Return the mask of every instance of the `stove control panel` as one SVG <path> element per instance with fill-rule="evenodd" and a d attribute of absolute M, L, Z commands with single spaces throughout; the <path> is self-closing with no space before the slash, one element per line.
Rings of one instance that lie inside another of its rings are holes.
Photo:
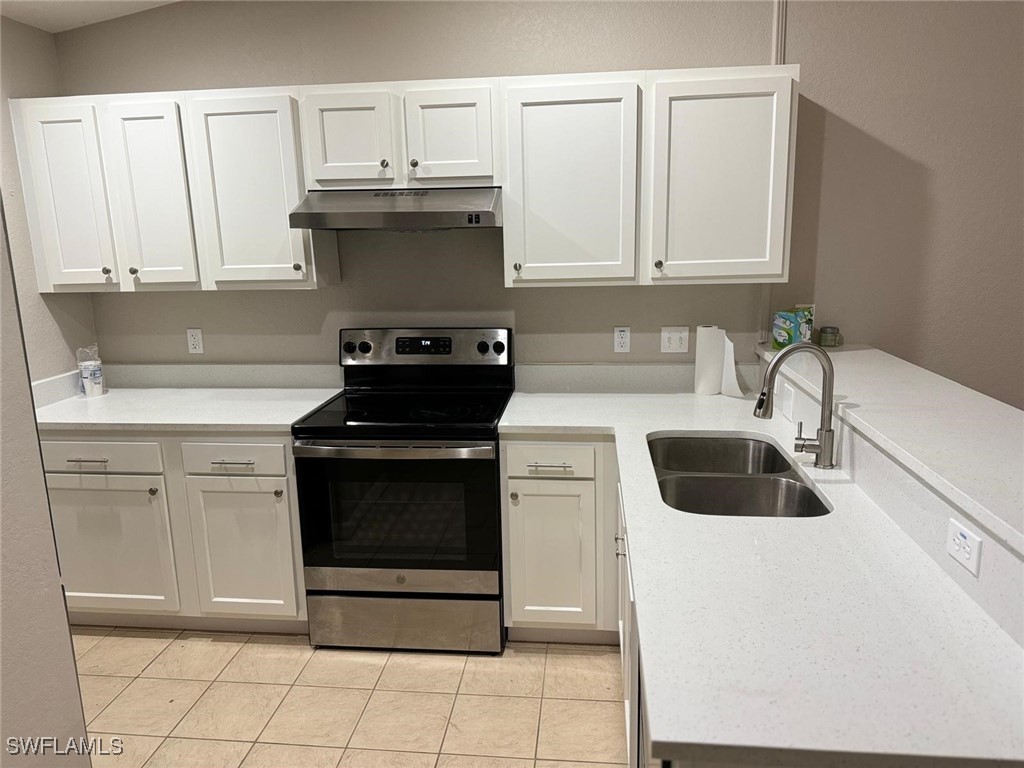
<path fill-rule="evenodd" d="M 340 333 L 340 362 L 341 366 L 360 365 L 512 365 L 510 329 L 474 328 L 426 329 L 343 329 Z"/>

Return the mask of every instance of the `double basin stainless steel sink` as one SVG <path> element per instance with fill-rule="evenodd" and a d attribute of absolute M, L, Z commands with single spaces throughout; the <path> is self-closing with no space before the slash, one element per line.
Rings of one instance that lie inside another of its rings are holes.
<path fill-rule="evenodd" d="M 752 438 L 695 436 L 654 433 L 647 438 L 663 501 L 674 509 L 695 514 L 731 516 L 786 517 L 815 517 L 828 514 L 830 510 L 812 489 L 806 485 L 787 458 L 773 444 Z"/>

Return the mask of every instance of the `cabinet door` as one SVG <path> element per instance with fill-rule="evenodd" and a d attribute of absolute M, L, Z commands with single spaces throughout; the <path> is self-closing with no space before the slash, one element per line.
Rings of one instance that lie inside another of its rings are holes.
<path fill-rule="evenodd" d="M 301 108 L 304 143 L 309 162 L 310 180 L 326 186 L 342 181 L 389 182 L 394 180 L 397 158 L 392 138 L 391 95 L 388 91 L 372 91 L 307 95 L 303 98 Z"/>
<path fill-rule="evenodd" d="M 410 180 L 427 181 L 432 178 L 471 177 L 489 177 L 493 175 L 492 165 L 491 87 L 480 87 L 408 91 L 405 96 L 405 126 Z"/>
<path fill-rule="evenodd" d="M 26 189 L 28 213 L 32 223 L 33 247 L 39 250 L 45 263 L 49 283 L 53 285 L 69 285 L 115 284 L 118 280 L 95 105 L 80 104 L 26 104 L 22 111 L 24 145 L 21 169 Z"/>
<path fill-rule="evenodd" d="M 296 592 L 287 483 L 284 478 L 248 477 L 190 477 L 186 478 L 189 510 L 201 609 L 205 613 L 217 613 L 286 616 L 297 616 Z"/>
<path fill-rule="evenodd" d="M 164 101 L 147 103 L 113 103 L 105 109 L 103 132 L 106 161 L 110 179 L 114 234 L 120 268 L 126 285 L 165 283 L 195 283 L 198 279 L 191 207 L 187 184 L 185 148 L 178 101 Z"/>
<path fill-rule="evenodd" d="M 791 138 L 791 116 L 794 82 L 789 76 L 700 81 L 655 83 L 653 90 L 654 113 L 651 275 L 654 282 L 685 278 L 707 279 L 753 277 L 784 279 L 787 274 L 787 241 Z"/>
<path fill-rule="evenodd" d="M 534 281 L 621 281 L 635 276 L 637 178 L 638 83 L 509 88 L 506 93 L 506 127 L 508 147 L 508 173 L 503 202 L 506 285 L 521 285 Z"/>
<path fill-rule="evenodd" d="M 509 528 L 510 532 L 511 584 L 510 609 L 514 621 L 583 624 L 595 624 L 597 582 L 595 485 L 592 481 L 510 480 Z"/>
<path fill-rule="evenodd" d="M 164 480 L 161 476 L 138 476 L 66 474 L 49 473 L 46 477 L 60 567 L 69 608 L 76 609 L 178 611 L 179 603 Z"/>
<path fill-rule="evenodd" d="M 191 181 L 197 222 L 200 255 L 211 283 L 239 281 L 301 281 L 306 279 L 306 248 L 302 230 L 290 229 L 288 217 L 301 198 L 302 186 L 293 99 L 288 94 L 217 99 L 189 99 L 188 108 L 196 168 Z"/>

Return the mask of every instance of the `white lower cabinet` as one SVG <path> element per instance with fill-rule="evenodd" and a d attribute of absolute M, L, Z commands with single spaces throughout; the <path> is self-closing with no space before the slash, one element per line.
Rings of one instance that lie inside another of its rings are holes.
<path fill-rule="evenodd" d="M 70 610 L 118 618 L 151 614 L 195 620 L 205 618 L 221 622 L 256 622 L 306 619 L 301 564 L 292 463 L 285 438 L 269 442 L 266 435 L 231 438 L 231 442 L 204 435 L 191 437 L 148 435 L 144 438 L 86 439 L 70 434 L 41 442 L 60 568 Z"/>
<path fill-rule="evenodd" d="M 205 613 L 233 613 L 296 616 L 296 590 L 292 549 L 290 507 L 285 480 L 281 478 L 253 477 L 190 477 L 186 478 L 189 513 L 201 610 Z"/>
<path fill-rule="evenodd" d="M 178 611 L 179 599 L 165 483 L 163 477 L 150 475 L 70 474 L 49 473 L 46 477 L 62 578 L 69 607 L 73 609 L 100 609 L 110 611 Z"/>
<path fill-rule="evenodd" d="M 511 568 L 514 575 L 508 609 L 513 620 L 554 622 L 592 625 L 596 620 L 597 585 L 596 580 L 596 515 L 594 482 L 590 480 L 532 480 L 516 479 L 509 482 L 510 495 L 509 520 Z"/>

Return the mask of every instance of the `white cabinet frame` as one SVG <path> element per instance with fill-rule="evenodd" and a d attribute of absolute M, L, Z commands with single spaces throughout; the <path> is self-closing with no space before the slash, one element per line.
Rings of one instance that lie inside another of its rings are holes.
<path fill-rule="evenodd" d="M 404 98 L 405 130 L 410 180 L 427 181 L 432 178 L 489 177 L 493 175 L 492 149 L 491 88 L 484 86 L 468 88 L 437 88 L 407 91 Z M 431 136 L 431 131 L 450 134 L 461 139 L 459 151 L 470 150 L 467 155 L 459 159 L 452 159 L 432 146 L 440 140 L 439 136 Z M 448 124 L 428 125 L 428 115 L 444 115 L 448 113 Z"/>
<path fill-rule="evenodd" d="M 395 178 L 395 166 L 401 162 L 395 147 L 392 129 L 391 94 L 384 90 L 369 91 L 346 91 L 305 95 L 301 102 L 302 133 L 308 162 L 309 181 L 329 186 L 331 182 L 347 181 L 392 183 Z M 353 155 L 346 145 L 346 136 L 333 136 L 330 122 L 337 115 L 352 116 L 357 114 L 368 115 L 371 122 L 367 133 L 359 137 L 360 151 L 371 144 L 374 150 Z M 350 156 L 331 160 L 339 152 Z"/>

